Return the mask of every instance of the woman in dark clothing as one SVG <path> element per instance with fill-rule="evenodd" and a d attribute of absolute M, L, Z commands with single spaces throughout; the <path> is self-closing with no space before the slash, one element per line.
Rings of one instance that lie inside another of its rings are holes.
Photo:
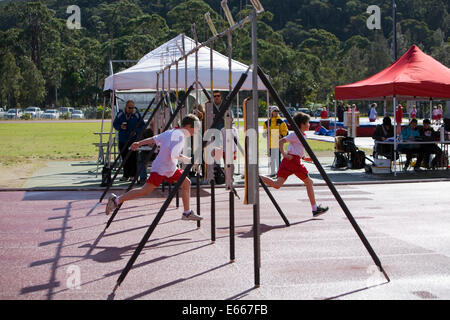
<path fill-rule="evenodd" d="M 383 125 L 377 125 L 374 133 L 373 134 L 372 138 L 377 141 L 385 141 L 386 139 L 394 137 L 394 127 L 392 126 L 390 117 L 387 116 L 383 118 Z M 394 149 L 393 145 L 389 144 L 377 144 L 376 153 L 385 157 L 389 159 L 393 159 Z"/>

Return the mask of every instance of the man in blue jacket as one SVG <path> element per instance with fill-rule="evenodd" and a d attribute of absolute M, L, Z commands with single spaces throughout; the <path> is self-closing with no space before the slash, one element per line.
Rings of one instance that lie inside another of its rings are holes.
<path fill-rule="evenodd" d="M 129 150 L 129 148 L 133 142 L 135 142 L 137 137 L 140 133 L 144 126 L 144 122 L 143 120 L 133 135 L 132 134 L 141 118 L 141 114 L 135 108 L 134 101 L 128 100 L 126 103 L 124 110 L 119 111 L 114 120 L 113 125 L 115 129 L 119 132 L 119 149 L 121 153 L 122 160 L 124 160 L 129 152 L 131 153 L 123 168 L 123 177 L 119 180 L 123 181 L 127 181 L 135 176 L 137 172 L 137 152 Z"/>

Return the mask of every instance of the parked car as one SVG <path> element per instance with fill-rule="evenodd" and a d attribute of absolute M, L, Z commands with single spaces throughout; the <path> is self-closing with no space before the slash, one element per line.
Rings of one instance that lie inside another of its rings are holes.
<path fill-rule="evenodd" d="M 293 116 L 295 113 L 297 111 L 295 107 L 286 107 L 286 109 L 291 116 Z M 279 114 L 281 117 L 285 117 L 284 113 L 280 110 Z M 274 106 L 269 106 L 269 111 L 272 107 L 276 107 Z"/>
<path fill-rule="evenodd" d="M 233 116 L 233 117 L 237 117 L 242 118 L 243 116 L 243 110 L 240 106 L 239 108 L 234 107 L 232 108 Z"/>
<path fill-rule="evenodd" d="M 58 119 L 59 117 L 59 112 L 55 109 L 47 109 L 42 116 L 42 118 L 51 119 Z"/>
<path fill-rule="evenodd" d="M 27 114 L 29 114 L 31 118 L 40 118 L 43 113 L 43 111 L 38 107 L 31 106 L 27 108 L 26 108 L 24 112 L 25 116 Z"/>
<path fill-rule="evenodd" d="M 68 115 L 69 119 L 71 117 L 72 111 L 75 109 L 71 107 L 60 107 L 58 110 L 61 116 Z"/>
<path fill-rule="evenodd" d="M 18 109 L 9 109 L 7 113 L 5 114 L 5 118 L 8 119 L 16 119 L 20 118 L 23 114 L 22 110 Z"/>
<path fill-rule="evenodd" d="M 298 112 L 302 112 L 311 116 L 312 114 L 311 110 L 308 108 L 298 108 L 297 110 Z"/>
<path fill-rule="evenodd" d="M 82 111 L 80 110 L 73 110 L 71 114 L 71 118 L 74 119 L 83 119 L 84 117 L 84 115 Z"/>
<path fill-rule="evenodd" d="M 293 116 L 297 111 L 298 110 L 294 107 L 288 107 L 286 108 L 290 115 Z"/>
<path fill-rule="evenodd" d="M 320 117 L 320 114 L 322 110 L 322 108 L 318 108 L 314 113 L 314 116 L 315 118 Z"/>
<path fill-rule="evenodd" d="M 2 108 L 0 108 L 0 118 L 4 118 L 4 117 L 6 113 L 4 109 Z"/>

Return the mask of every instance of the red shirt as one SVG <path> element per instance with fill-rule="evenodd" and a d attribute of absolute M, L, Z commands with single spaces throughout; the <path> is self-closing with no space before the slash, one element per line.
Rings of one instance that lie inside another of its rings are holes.
<path fill-rule="evenodd" d="M 323 119 L 327 119 L 328 117 L 328 112 L 326 110 L 322 110 L 320 114 L 320 117 Z"/>
<path fill-rule="evenodd" d="M 395 113 L 395 117 L 396 123 L 401 123 L 402 121 L 403 113 L 402 108 L 397 108 L 396 112 Z"/>

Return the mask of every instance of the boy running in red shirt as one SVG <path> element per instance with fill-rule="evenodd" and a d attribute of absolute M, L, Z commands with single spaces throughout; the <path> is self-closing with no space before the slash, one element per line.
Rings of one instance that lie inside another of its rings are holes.
<path fill-rule="evenodd" d="M 309 200 L 311 204 L 313 216 L 315 217 L 324 213 L 329 209 L 326 207 L 318 206 L 316 203 L 312 180 L 309 176 L 307 170 L 301 161 L 304 155 L 304 148 L 294 131 L 285 137 L 279 140 L 280 153 L 284 156 L 277 173 L 277 179 L 273 180 L 267 177 L 261 176 L 261 179 L 269 186 L 279 189 L 284 183 L 290 175 L 294 174 L 305 183 Z M 309 120 L 310 118 L 306 113 L 299 112 L 294 115 L 294 120 L 300 129 L 303 135 L 305 135 L 305 131 L 309 130 Z M 284 143 L 290 143 L 288 147 L 287 154 L 284 149 Z"/>
<path fill-rule="evenodd" d="M 182 174 L 182 171 L 177 166 L 179 160 L 185 163 L 190 163 L 191 158 L 187 157 L 182 154 L 185 138 L 193 136 L 194 132 L 195 122 L 200 120 L 195 116 L 190 114 L 182 119 L 181 128 L 169 130 L 155 136 L 136 142 L 131 145 L 131 150 L 136 151 L 140 146 L 147 145 L 156 145 L 160 146 L 160 150 L 156 158 L 152 164 L 151 173 L 144 186 L 140 188 L 133 189 L 119 197 L 113 193 L 109 199 L 106 208 L 106 215 L 108 215 L 120 204 L 126 201 L 147 195 L 160 185 L 164 180 L 170 183 L 176 183 Z M 182 220 L 192 220 L 197 221 L 203 219 L 190 208 L 190 190 L 191 183 L 189 179 L 185 178 L 181 185 L 181 194 L 184 210 L 182 216 Z"/>

